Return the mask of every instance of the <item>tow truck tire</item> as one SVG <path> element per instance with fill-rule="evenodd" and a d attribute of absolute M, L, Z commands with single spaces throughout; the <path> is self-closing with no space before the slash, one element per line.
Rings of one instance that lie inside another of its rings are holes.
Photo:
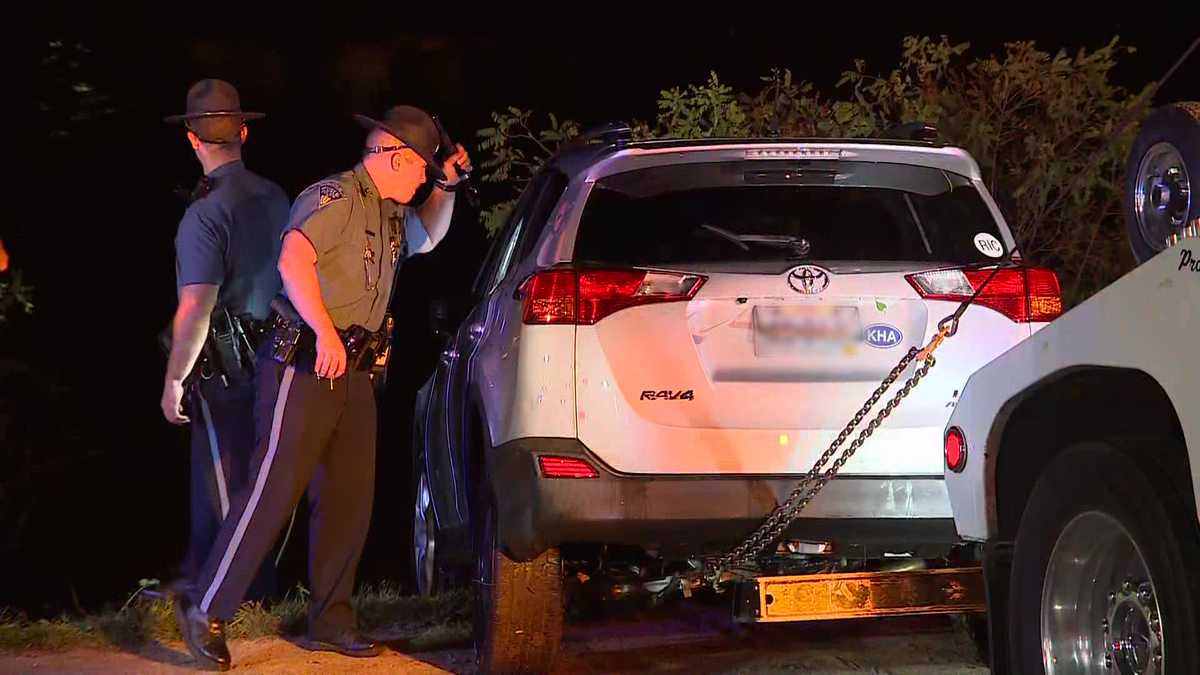
<path fill-rule="evenodd" d="M 1180 102 L 1154 109 L 1142 123 L 1128 159 L 1125 183 L 1125 215 L 1127 234 L 1136 260 L 1140 264 L 1165 249 L 1167 236 L 1200 216 L 1200 102 Z M 1181 218 L 1182 224 L 1170 225 Z"/>
<path fill-rule="evenodd" d="M 529 562 L 516 562 L 508 557 L 499 545 L 497 512 L 493 499 L 484 499 L 476 546 L 477 563 L 473 586 L 474 596 L 474 641 L 479 668 L 482 673 L 548 673 L 556 663 L 564 626 L 563 572 L 558 548 L 551 548 Z"/>
<path fill-rule="evenodd" d="M 1014 548 L 1008 620 L 1011 664 L 1015 673 L 1044 673 L 1044 659 L 1056 659 L 1056 672 L 1111 672 L 1200 673 L 1200 647 L 1197 643 L 1197 585 L 1188 571 L 1198 568 L 1196 514 L 1184 507 L 1193 497 L 1177 498 L 1168 481 L 1141 466 L 1107 443 L 1085 443 L 1064 451 L 1045 468 L 1034 488 L 1021 519 Z M 1128 634 L 1132 646 L 1141 638 L 1142 662 L 1153 657 L 1155 643 L 1162 649 L 1163 662 L 1148 670 L 1126 668 L 1128 655 L 1139 649 L 1109 650 L 1106 646 Z M 1163 444 L 1139 446 L 1146 454 L 1164 452 Z M 1118 661 L 1105 669 L 1106 657 Z"/>

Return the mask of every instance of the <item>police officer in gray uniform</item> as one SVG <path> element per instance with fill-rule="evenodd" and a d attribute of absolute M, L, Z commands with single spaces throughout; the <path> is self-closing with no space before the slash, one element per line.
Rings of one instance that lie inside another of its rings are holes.
<path fill-rule="evenodd" d="M 183 568 L 184 577 L 194 576 L 208 556 L 219 527 L 229 510 L 230 496 L 246 484 L 254 448 L 253 387 L 253 344 L 258 323 L 267 319 L 270 301 L 279 291 L 281 282 L 276 268 L 280 234 L 288 212 L 288 197 L 278 185 L 246 169 L 240 153 L 248 133 L 245 121 L 264 117 L 258 113 L 242 112 L 237 89 L 221 80 L 202 80 L 191 87 L 187 95 L 187 113 L 166 118 L 166 122 L 186 125 L 186 136 L 205 172 L 179 225 L 175 242 L 178 304 L 171 327 L 170 351 L 161 400 L 162 413 L 173 424 L 191 423 L 191 524 L 189 545 Z M 265 566 L 254 596 L 269 595 L 273 568 Z"/>
<path fill-rule="evenodd" d="M 396 268 L 406 256 L 431 251 L 448 231 L 460 169 L 470 171 L 470 159 L 459 145 L 444 163 L 436 161 L 441 135 L 429 115 L 415 107 L 393 107 L 381 121 L 356 116 L 369 131 L 362 161 L 351 170 L 320 181 L 303 192 L 294 203 L 284 234 L 279 265 L 286 299 L 297 315 L 277 317 L 271 343 L 259 351 L 256 411 L 258 430 L 252 477 L 245 490 L 236 495 L 213 550 L 188 594 L 177 602 L 177 619 L 189 648 L 198 660 L 225 669 L 231 663 L 222 628 L 238 607 L 254 573 L 306 488 L 311 508 L 309 578 L 312 591 L 307 634 L 301 646 L 353 656 L 376 656 L 380 647 L 359 635 L 350 602 L 356 570 L 368 530 L 373 500 L 376 429 L 375 397 L 368 371 L 386 346 L 385 321 Z M 437 187 L 420 208 L 405 207 L 429 175 Z"/>

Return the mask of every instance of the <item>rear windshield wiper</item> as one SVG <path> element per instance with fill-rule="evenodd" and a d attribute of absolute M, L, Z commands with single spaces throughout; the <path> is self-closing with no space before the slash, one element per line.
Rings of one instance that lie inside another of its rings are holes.
<path fill-rule="evenodd" d="M 743 251 L 750 251 L 750 246 L 742 240 L 741 236 L 722 228 L 703 223 L 699 227 L 704 230 L 711 232 L 720 236 L 740 247 Z"/>
<path fill-rule="evenodd" d="M 750 251 L 750 243 L 788 249 L 798 257 L 805 257 L 811 252 L 811 245 L 809 241 L 801 237 L 789 235 L 755 234 L 738 234 L 725 229 L 707 224 L 701 224 L 700 228 L 718 235 L 736 244 L 745 251 Z"/>

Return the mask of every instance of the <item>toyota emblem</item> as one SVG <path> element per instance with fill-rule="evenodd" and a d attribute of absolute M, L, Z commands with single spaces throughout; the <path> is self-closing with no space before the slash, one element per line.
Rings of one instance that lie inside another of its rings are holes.
<path fill-rule="evenodd" d="M 802 294 L 817 294 L 823 292 L 830 284 L 830 273 L 819 267 L 808 265 L 793 268 L 788 274 L 787 279 L 788 283 L 793 290 Z"/>

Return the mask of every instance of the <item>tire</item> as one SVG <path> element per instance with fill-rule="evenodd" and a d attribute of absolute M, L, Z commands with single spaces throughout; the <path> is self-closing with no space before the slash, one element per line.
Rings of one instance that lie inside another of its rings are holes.
<path fill-rule="evenodd" d="M 481 499 L 483 507 L 477 532 L 476 553 L 476 573 L 474 579 L 474 640 L 478 665 L 482 673 L 548 673 L 556 663 L 563 630 L 564 616 L 563 575 L 558 548 L 551 548 L 529 562 L 514 562 L 500 549 L 497 514 L 494 499 Z"/>
<path fill-rule="evenodd" d="M 416 592 L 423 597 L 431 597 L 451 588 L 451 577 L 439 559 L 438 534 L 432 501 L 432 494 L 427 473 L 422 462 L 418 461 L 414 467 L 412 536 L 410 555 Z"/>
<path fill-rule="evenodd" d="M 1200 216 L 1200 102 L 1185 102 L 1163 106 L 1151 112 L 1142 124 L 1132 148 L 1126 168 L 1125 191 L 1125 216 L 1127 233 L 1133 253 L 1139 264 L 1165 249 L 1167 237 Z M 1165 191 L 1156 190 L 1156 186 L 1170 188 Z M 1184 196 L 1185 192 L 1185 187 L 1191 198 Z"/>
<path fill-rule="evenodd" d="M 1034 488 L 1021 519 L 1014 548 L 1008 620 L 1010 659 L 1014 673 L 1200 673 L 1200 649 L 1197 645 L 1197 589 L 1188 572 L 1197 566 L 1197 526 L 1191 494 L 1177 499 L 1167 480 L 1152 480 L 1154 468 L 1145 469 L 1109 444 L 1089 443 L 1070 448 L 1053 460 L 1045 469 Z M 1106 649 L 1108 643 L 1130 633 L 1143 637 L 1143 660 L 1151 658 L 1156 635 L 1164 661 L 1147 669 L 1121 670 L 1122 661 L 1131 650 L 1112 652 Z M 1143 456 L 1164 451 L 1161 443 L 1145 448 Z M 1152 626 L 1155 613 L 1161 622 L 1157 632 Z M 1106 655 L 1118 662 L 1105 669 Z"/>

